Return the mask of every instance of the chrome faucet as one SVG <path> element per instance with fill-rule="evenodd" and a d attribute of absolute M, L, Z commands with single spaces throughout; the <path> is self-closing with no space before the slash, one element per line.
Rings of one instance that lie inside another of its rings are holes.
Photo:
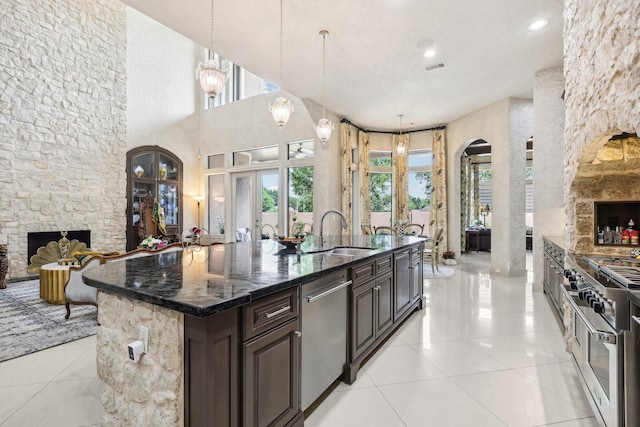
<path fill-rule="evenodd" d="M 348 224 L 347 219 L 343 213 L 337 210 L 328 210 L 323 214 L 321 218 L 320 229 L 320 236 L 319 234 L 321 244 L 322 246 L 323 238 L 323 226 L 325 217 L 330 213 L 334 213 L 340 216 L 342 220 L 342 225 L 343 229 L 347 229 L 348 228 Z"/>

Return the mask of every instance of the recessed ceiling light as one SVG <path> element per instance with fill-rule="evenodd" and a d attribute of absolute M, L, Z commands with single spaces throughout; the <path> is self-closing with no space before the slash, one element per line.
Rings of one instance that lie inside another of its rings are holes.
<path fill-rule="evenodd" d="M 548 25 L 548 21 L 544 19 L 540 19 L 531 23 L 527 28 L 531 31 L 536 31 L 541 29 L 547 26 Z"/>
<path fill-rule="evenodd" d="M 424 57 L 429 58 L 433 57 L 436 55 L 436 51 L 435 48 L 431 47 L 429 48 L 427 48 L 424 53 Z"/>

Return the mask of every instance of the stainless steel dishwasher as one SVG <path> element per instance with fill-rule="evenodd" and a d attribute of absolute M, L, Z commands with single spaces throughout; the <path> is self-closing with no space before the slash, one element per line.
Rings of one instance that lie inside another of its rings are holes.
<path fill-rule="evenodd" d="M 347 344 L 346 339 L 347 319 L 348 287 L 352 282 L 346 280 L 347 274 L 345 269 L 301 285 L 301 315 L 302 345 L 301 402 L 303 411 L 307 409 L 333 382 L 341 376 L 346 362 Z"/>

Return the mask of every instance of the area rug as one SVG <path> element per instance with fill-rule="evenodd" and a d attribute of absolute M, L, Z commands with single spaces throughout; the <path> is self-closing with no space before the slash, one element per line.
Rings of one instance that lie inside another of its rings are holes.
<path fill-rule="evenodd" d="M 98 326 L 97 319 L 97 309 L 93 306 L 71 306 L 71 317 L 66 321 L 64 317 L 66 313 L 64 305 L 53 305 L 39 298 L 39 279 L 27 281 L 8 283 L 6 289 L 0 290 L 0 344 L 0 362 L 96 334 Z"/>
<path fill-rule="evenodd" d="M 424 272 L 423 279 L 434 279 L 451 276 L 456 272 L 453 268 L 443 265 L 439 265 L 437 271 L 436 269 L 435 274 L 432 273 L 432 269 L 430 264 L 424 264 L 423 272 Z"/>

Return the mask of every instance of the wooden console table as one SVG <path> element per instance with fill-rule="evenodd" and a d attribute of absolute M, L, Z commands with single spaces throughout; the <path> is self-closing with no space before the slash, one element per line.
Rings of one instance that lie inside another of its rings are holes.
<path fill-rule="evenodd" d="M 480 231 L 478 230 L 466 230 L 465 247 L 465 251 L 468 252 L 470 251 L 472 242 L 473 243 L 475 243 L 475 248 L 476 252 L 479 252 L 480 248 Z M 471 241 L 471 237 L 475 238 L 474 242 Z"/>
<path fill-rule="evenodd" d="M 64 289 L 69 279 L 69 266 L 64 265 L 60 265 L 56 262 L 45 264 L 40 267 L 40 298 L 45 300 L 53 304 L 65 304 L 65 296 Z"/>

